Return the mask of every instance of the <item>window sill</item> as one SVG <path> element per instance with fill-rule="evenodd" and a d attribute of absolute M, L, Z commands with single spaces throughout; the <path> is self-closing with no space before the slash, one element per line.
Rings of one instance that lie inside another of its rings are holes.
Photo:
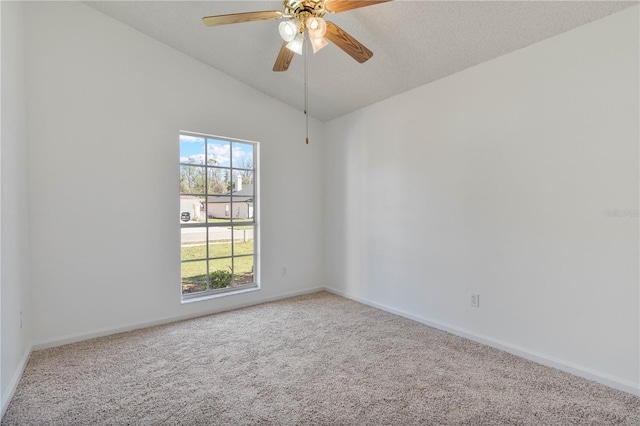
<path fill-rule="evenodd" d="M 239 289 L 215 293 L 203 294 L 202 296 L 190 297 L 181 299 L 181 304 L 185 304 L 219 298 L 234 295 L 256 291 L 260 290 L 260 286 L 256 285 L 255 286 L 242 288 Z"/>

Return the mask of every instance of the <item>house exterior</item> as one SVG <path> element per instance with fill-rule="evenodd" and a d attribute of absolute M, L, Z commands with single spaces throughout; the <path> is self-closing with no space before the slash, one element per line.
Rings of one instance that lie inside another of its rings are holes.
<path fill-rule="evenodd" d="M 210 196 L 207 197 L 207 216 L 210 218 L 223 218 L 248 219 L 253 217 L 254 188 L 253 184 L 242 185 L 242 182 L 239 178 L 236 184 L 236 189 L 226 194 Z"/>
<path fill-rule="evenodd" d="M 180 220 L 184 222 L 189 221 L 196 221 L 204 219 L 203 204 L 200 199 L 201 198 L 191 195 L 180 195 Z M 185 213 L 189 213 L 188 214 L 189 219 L 186 219 Z"/>

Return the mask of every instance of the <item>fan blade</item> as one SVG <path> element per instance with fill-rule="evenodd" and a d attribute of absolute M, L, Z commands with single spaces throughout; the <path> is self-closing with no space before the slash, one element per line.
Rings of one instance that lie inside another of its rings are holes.
<path fill-rule="evenodd" d="M 273 68 L 273 72 L 274 71 L 278 72 L 287 70 L 295 53 L 286 47 L 287 43 L 288 42 L 284 42 L 281 48 Z"/>
<path fill-rule="evenodd" d="M 202 18 L 203 23 L 207 26 L 215 26 L 228 24 L 262 20 L 279 19 L 283 16 L 283 13 L 279 11 L 263 11 L 259 12 L 251 12 L 232 14 L 212 16 Z"/>
<path fill-rule="evenodd" d="M 327 0 L 325 4 L 325 11 L 332 13 L 337 13 L 358 8 L 364 7 L 386 2 L 390 1 L 392 0 Z"/>
<path fill-rule="evenodd" d="M 327 38 L 360 63 L 363 63 L 372 57 L 373 53 L 358 41 L 332 22 L 326 21 L 327 27 L 325 37 Z"/>

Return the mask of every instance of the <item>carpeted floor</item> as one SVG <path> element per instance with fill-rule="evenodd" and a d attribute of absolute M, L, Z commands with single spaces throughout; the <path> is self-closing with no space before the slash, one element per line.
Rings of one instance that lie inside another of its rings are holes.
<path fill-rule="evenodd" d="M 34 352 L 1 425 L 152 425 L 277 424 L 356 425 L 361 424 L 496 425 L 640 425 L 640 398 L 606 387 L 325 292 L 321 292 L 234 311 Z"/>

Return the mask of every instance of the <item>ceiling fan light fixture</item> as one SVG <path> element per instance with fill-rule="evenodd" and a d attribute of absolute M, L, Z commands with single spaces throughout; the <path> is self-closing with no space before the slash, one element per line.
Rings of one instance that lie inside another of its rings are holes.
<path fill-rule="evenodd" d="M 312 16 L 312 17 L 307 18 L 305 25 L 308 31 L 310 38 L 315 39 L 320 39 L 325 36 L 327 26 L 325 20 L 321 18 Z"/>
<path fill-rule="evenodd" d="M 286 21 L 279 23 L 279 33 L 283 40 L 287 42 L 291 42 L 295 39 L 296 35 L 300 33 L 300 24 L 297 19 L 293 19 Z"/>
<path fill-rule="evenodd" d="M 297 34 L 286 46 L 287 48 L 297 54 L 302 55 L 303 51 L 304 36 L 303 33 L 297 33 Z"/>
<path fill-rule="evenodd" d="M 310 39 L 314 54 L 316 53 L 323 48 L 328 45 L 328 41 L 323 37 L 319 38 L 312 38 Z"/>

